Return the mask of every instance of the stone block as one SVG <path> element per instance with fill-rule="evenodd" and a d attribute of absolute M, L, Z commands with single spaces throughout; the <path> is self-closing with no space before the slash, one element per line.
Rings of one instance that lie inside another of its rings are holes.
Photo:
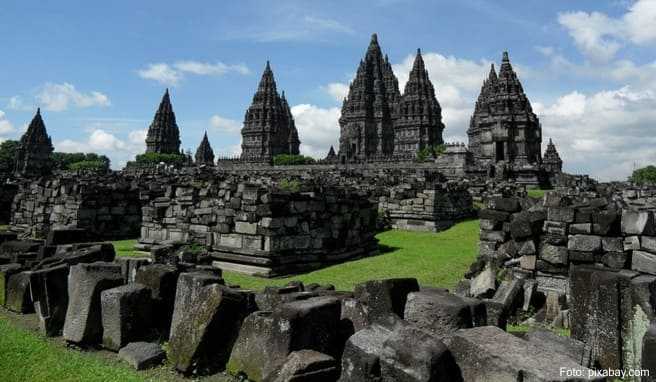
<path fill-rule="evenodd" d="M 169 344 L 169 359 L 176 369 L 184 373 L 190 373 L 191 371 L 208 372 L 222 368 L 225 364 L 239 332 L 242 322 L 249 312 L 250 307 L 244 295 L 234 290 L 218 284 L 212 284 L 202 287 L 190 305 L 184 320 L 174 327 L 171 332 Z"/>
<path fill-rule="evenodd" d="M 364 304 L 365 304 L 369 312 L 370 320 L 374 321 L 391 313 L 403 318 L 408 293 L 419 291 L 419 286 L 417 280 L 413 278 L 399 278 L 397 279 L 374 280 L 356 285 L 354 289 L 354 297 Z"/>
<path fill-rule="evenodd" d="M 536 261 L 537 257 L 534 255 L 527 255 L 520 257 L 520 266 L 522 269 L 529 270 L 535 270 L 536 266 Z"/>
<path fill-rule="evenodd" d="M 568 250 L 572 251 L 587 252 L 595 253 L 601 251 L 602 246 L 601 243 L 601 237 L 597 236 L 589 235 L 570 235 L 568 243 Z"/>
<path fill-rule="evenodd" d="M 507 233 L 503 231 L 489 231 L 481 230 L 480 235 L 480 240 L 483 241 L 489 241 L 498 243 L 502 243 L 506 241 L 507 239 Z"/>
<path fill-rule="evenodd" d="M 602 247 L 603 251 L 608 252 L 623 252 L 624 250 L 623 242 L 623 238 L 619 237 L 602 237 Z"/>
<path fill-rule="evenodd" d="M 150 289 L 153 302 L 153 307 L 155 320 L 154 324 L 165 339 L 168 335 L 170 328 L 174 306 L 177 282 L 180 272 L 176 267 L 170 265 L 160 264 L 152 264 L 141 267 L 138 271 L 135 278 L 135 282 L 143 285 Z"/>
<path fill-rule="evenodd" d="M 656 275 L 656 255 L 648 252 L 642 251 L 633 251 L 631 265 L 631 269 L 635 271 Z"/>
<path fill-rule="evenodd" d="M 457 295 L 439 290 L 421 290 L 423 291 L 409 293 L 405 309 L 404 319 L 415 326 L 441 339 L 449 337 L 458 329 L 465 328 L 469 328 L 473 326 L 472 312 L 467 301 Z"/>
<path fill-rule="evenodd" d="M 31 274 L 28 270 L 23 272 L 15 273 L 10 276 L 9 277 L 6 287 L 5 307 L 12 311 L 23 314 L 33 312 L 33 305 L 30 293 L 30 280 Z"/>
<path fill-rule="evenodd" d="M 641 248 L 640 237 L 638 236 L 627 236 L 626 238 L 625 236 L 623 243 L 624 251 L 640 250 Z"/>
<path fill-rule="evenodd" d="M 480 273 L 471 280 L 470 295 L 473 297 L 479 297 L 492 296 L 496 288 L 496 273 L 493 267 L 488 264 Z"/>
<path fill-rule="evenodd" d="M 649 211 L 632 211 L 626 209 L 622 211 L 621 224 L 622 233 L 626 235 L 643 235 L 652 236 L 656 235 L 653 212 Z"/>
<path fill-rule="evenodd" d="M 560 246 L 556 246 L 549 244 L 544 244 L 540 250 L 540 259 L 548 262 L 552 264 L 560 265 L 564 265 L 568 264 L 568 248 Z"/>
<path fill-rule="evenodd" d="M 600 211 L 592 212 L 592 229 L 594 234 L 602 235 L 619 234 L 620 216 L 618 212 L 614 210 L 604 210 Z"/>
<path fill-rule="evenodd" d="M 358 331 L 349 338 L 345 345 L 342 357 L 342 362 L 340 382 L 377 382 L 381 380 L 381 375 L 380 358 L 384 344 L 391 334 L 395 326 L 403 326 L 407 325 L 404 321 L 398 320 L 392 320 L 388 322 L 378 322 Z"/>
<path fill-rule="evenodd" d="M 61 335 L 65 320 L 69 300 L 68 295 L 68 286 L 69 266 L 64 264 L 49 268 L 33 271 L 30 278 L 30 289 L 36 313 L 39 320 L 39 327 L 42 334 L 49 337 L 52 337 Z"/>
<path fill-rule="evenodd" d="M 575 224 L 570 224 L 569 227 L 569 233 L 572 234 L 591 234 L 592 232 L 592 224 L 590 223 L 577 223 Z"/>
<path fill-rule="evenodd" d="M 447 345 L 461 371 L 463 381 L 572 381 L 577 379 L 560 374 L 560 368 L 574 370 L 587 377 L 589 370 L 564 354 L 546 349 L 521 339 L 498 328 L 490 326 L 459 330 Z M 591 380 L 604 381 L 603 377 Z"/>
<path fill-rule="evenodd" d="M 656 374 L 656 357 L 653 355 L 656 354 L 656 322 L 652 321 L 650 324 L 648 329 L 643 338 L 642 345 L 641 368 L 649 371 L 649 377 L 641 379 L 644 381 L 654 381 Z"/>
<path fill-rule="evenodd" d="M 192 272 L 188 273 L 181 273 L 178 278 L 175 293 L 174 306 L 172 315 L 170 333 L 174 331 L 176 326 L 180 324 L 184 320 L 195 301 L 197 301 L 198 295 L 204 286 L 215 284 L 223 284 L 222 278 L 218 275 L 205 272 Z"/>
<path fill-rule="evenodd" d="M 143 266 L 148 265 L 152 262 L 150 258 L 138 258 L 126 257 L 122 257 L 116 259 L 121 266 L 122 273 L 124 277 L 124 283 L 134 283 L 136 278 L 137 270 Z"/>
<path fill-rule="evenodd" d="M 574 208 L 568 207 L 549 207 L 547 210 L 547 220 L 557 222 L 571 223 L 574 222 L 575 212 Z"/>
<path fill-rule="evenodd" d="M 493 210 L 499 211 L 510 212 L 515 212 L 519 211 L 521 207 L 517 198 L 516 198 L 491 197 L 488 202 L 488 207 Z"/>
<path fill-rule="evenodd" d="M 313 350 L 300 350 L 290 353 L 282 366 L 263 381 L 268 382 L 287 382 L 291 381 L 298 382 L 332 382 L 338 379 L 339 374 L 336 359 L 330 356 Z"/>
<path fill-rule="evenodd" d="M 101 293 L 101 306 L 103 334 L 103 346 L 108 349 L 117 351 L 129 343 L 150 338 L 153 316 L 151 294 L 148 288 L 139 284 L 133 283 L 126 285 L 106 290 Z"/>
<path fill-rule="evenodd" d="M 130 364 L 134 368 L 137 370 L 142 370 L 152 368 L 162 364 L 166 358 L 166 354 L 159 344 L 155 343 L 141 342 L 133 342 L 120 349 L 118 353 L 119 357 Z"/>
<path fill-rule="evenodd" d="M 12 275 L 17 273 L 22 270 L 22 266 L 17 263 L 10 263 L 8 264 L 0 265 L 0 306 L 5 306 L 6 300 L 6 290 L 8 283 L 9 279 Z"/>
<path fill-rule="evenodd" d="M 524 337 L 528 342 L 548 351 L 565 355 L 585 367 L 590 367 L 593 366 L 589 364 L 590 358 L 589 348 L 582 342 L 573 338 L 557 335 L 553 331 L 545 330 L 533 330 L 526 333 Z"/>
<path fill-rule="evenodd" d="M 650 236 L 642 236 L 640 239 L 640 245 L 642 250 L 647 251 L 652 253 L 656 253 L 656 237 Z"/>
<path fill-rule="evenodd" d="M 243 234 L 253 235 L 257 234 L 257 223 L 251 223 L 239 221 L 235 223 L 235 232 Z"/>
<path fill-rule="evenodd" d="M 118 286 L 124 283 L 120 265 L 115 263 L 97 262 L 88 264 L 78 264 L 71 267 L 68 283 L 68 289 L 69 301 L 63 331 L 63 336 L 65 340 L 76 343 L 93 344 L 102 342 L 103 330 L 101 308 L 101 292 Z"/>
<path fill-rule="evenodd" d="M 436 337 L 425 331 L 410 325 L 396 328 L 387 338 L 383 344 L 380 359 L 382 382 L 413 382 L 454 381 L 459 379 L 460 374 L 453 358 L 445 344 Z"/>

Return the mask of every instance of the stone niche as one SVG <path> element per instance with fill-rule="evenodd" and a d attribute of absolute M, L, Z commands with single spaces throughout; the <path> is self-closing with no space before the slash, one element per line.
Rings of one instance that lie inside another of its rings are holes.
<path fill-rule="evenodd" d="M 14 229 L 25 231 L 36 237 L 45 237 L 51 229 L 79 228 L 86 229 L 95 239 L 109 239 L 132 238 L 138 236 L 141 220 L 141 205 L 139 187 L 129 178 L 114 173 L 104 176 L 65 174 L 34 180 L 27 180 L 20 183 L 11 207 L 11 224 Z"/>
<path fill-rule="evenodd" d="M 203 181 L 197 180 L 169 185 L 164 195 L 149 200 L 143 210 L 140 243 L 146 247 L 177 242 L 197 243 L 210 249 L 216 265 L 223 269 L 267 276 L 286 274 L 318 268 L 346 260 L 375 254 L 377 250 L 375 235 L 377 216 L 376 204 L 367 199 L 367 193 L 346 187 L 330 186 L 315 187 L 312 191 L 287 191 L 279 186 L 252 184 L 231 179 L 215 178 Z"/>

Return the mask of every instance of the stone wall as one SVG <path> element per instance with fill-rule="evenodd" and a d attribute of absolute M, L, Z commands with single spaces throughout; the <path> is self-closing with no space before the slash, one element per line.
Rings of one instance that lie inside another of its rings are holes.
<path fill-rule="evenodd" d="M 18 186 L 11 184 L 2 184 L 0 187 L 0 225 L 6 225 L 10 223 L 11 217 L 11 208 L 14 197 L 18 191 Z"/>
<path fill-rule="evenodd" d="M 655 217 L 656 205 L 653 190 L 629 189 L 615 186 L 598 187 L 593 191 L 580 191 L 570 189 L 568 194 L 550 192 L 541 200 L 496 197 L 489 200 L 488 208 L 480 212 L 480 254 L 469 275 L 471 290 L 477 288 L 492 268 L 509 279 L 522 281 L 529 300 L 532 292 L 538 292 L 544 302 L 543 309 L 536 317 L 548 324 L 564 326 L 570 321 L 572 336 L 586 343 L 590 347 L 592 363 L 599 367 L 615 369 L 640 368 L 643 339 L 650 325 L 656 317 L 656 228 Z"/>
<path fill-rule="evenodd" d="M 139 199 L 139 188 L 132 180 L 115 174 L 104 176 L 79 176 L 75 174 L 66 174 L 56 177 L 39 179 L 34 181 L 23 181 L 20 185 L 11 207 L 11 224 L 14 229 L 29 233 L 35 237 L 44 237 L 50 229 L 65 228 L 83 228 L 98 238 L 109 239 L 137 237 L 141 221 L 141 203 Z"/>
<path fill-rule="evenodd" d="M 328 187 L 305 192 L 290 192 L 279 186 L 268 186 L 241 182 L 227 178 L 202 182 L 198 181 L 169 184 L 163 196 L 149 200 L 143 209 L 143 219 L 140 242 L 148 245 L 178 242 L 192 242 L 211 248 L 212 255 L 223 268 L 269 276 L 316 268 L 329 264 L 372 254 L 377 251 L 375 236 L 377 214 L 376 206 L 368 200 L 365 193 L 342 188 Z"/>

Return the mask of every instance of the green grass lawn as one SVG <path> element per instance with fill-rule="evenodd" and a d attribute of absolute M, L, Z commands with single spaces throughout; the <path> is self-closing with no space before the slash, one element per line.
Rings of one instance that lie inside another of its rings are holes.
<path fill-rule="evenodd" d="M 445 231 L 437 233 L 429 233 L 398 231 L 386 231 L 377 235 L 383 254 L 340 264 L 303 274 L 282 278 L 269 279 L 245 275 L 233 272 L 223 272 L 226 283 L 239 285 L 243 288 L 254 289 L 261 289 L 265 286 L 276 285 L 283 285 L 293 280 L 299 280 L 305 283 L 333 284 L 338 290 L 352 290 L 355 284 L 368 280 L 403 277 L 416 277 L 421 285 L 451 288 L 462 278 L 464 273 L 476 257 L 478 250 L 478 238 L 479 224 L 477 219 L 459 223 Z M 125 240 L 114 243 L 118 256 L 132 256 L 136 254 L 132 249 L 136 241 Z"/>
<path fill-rule="evenodd" d="M 507 332 L 512 333 L 525 333 L 539 328 L 524 324 L 517 324 L 515 325 L 507 325 Z M 561 336 L 568 337 L 570 336 L 570 329 L 558 328 L 549 328 L 547 327 L 543 329 L 550 330 L 557 334 Z"/>
<path fill-rule="evenodd" d="M 528 189 L 527 192 L 528 196 L 535 199 L 541 199 L 547 191 L 551 191 L 552 190 L 536 189 Z"/>
<path fill-rule="evenodd" d="M 131 239 L 127 240 L 114 241 L 112 242 L 114 246 L 117 256 L 122 257 L 140 257 L 149 256 L 149 252 L 135 251 L 134 247 L 138 240 Z"/>

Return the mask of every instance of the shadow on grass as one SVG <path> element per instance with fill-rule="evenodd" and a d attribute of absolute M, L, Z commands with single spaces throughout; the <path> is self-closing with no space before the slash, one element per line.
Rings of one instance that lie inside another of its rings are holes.
<path fill-rule="evenodd" d="M 378 246 L 379 252 L 380 255 L 389 253 L 394 252 L 401 249 L 400 247 L 396 247 L 383 244 L 379 244 Z"/>

